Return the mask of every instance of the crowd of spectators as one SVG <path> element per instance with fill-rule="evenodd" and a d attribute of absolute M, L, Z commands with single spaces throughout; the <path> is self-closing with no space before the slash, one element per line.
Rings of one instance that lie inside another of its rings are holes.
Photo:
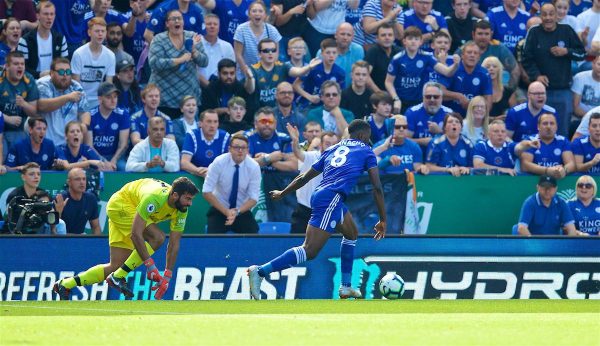
<path fill-rule="evenodd" d="M 212 162 L 220 155 L 229 153 L 230 140 L 235 134 L 245 136 L 248 153 L 263 171 L 298 171 L 307 167 L 303 159 L 312 150 L 320 151 L 340 140 L 352 119 L 366 119 L 372 127 L 372 144 L 385 173 L 400 173 L 407 169 L 420 174 L 448 174 L 459 176 L 484 170 L 502 174 L 537 174 L 560 179 L 569 174 L 600 175 L 600 0 L 496 0 L 406 1 L 384 0 L 128 0 L 0 0 L 0 174 L 22 170 L 28 162 L 36 162 L 42 170 L 67 170 L 92 167 L 101 171 L 153 172 L 186 172 L 206 178 Z M 224 205 L 214 205 L 213 214 L 226 209 Z"/>

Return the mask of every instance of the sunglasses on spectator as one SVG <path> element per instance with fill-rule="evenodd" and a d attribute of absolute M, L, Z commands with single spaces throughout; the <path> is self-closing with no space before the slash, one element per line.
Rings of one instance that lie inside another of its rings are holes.
<path fill-rule="evenodd" d="M 398 125 L 394 125 L 394 128 L 398 130 L 402 129 L 406 129 L 407 128 L 407 124 L 396 124 Z"/>
<path fill-rule="evenodd" d="M 589 183 L 578 183 L 577 186 L 579 188 L 584 188 L 589 189 L 593 188 L 593 184 Z"/>
<path fill-rule="evenodd" d="M 431 100 L 436 99 L 436 100 L 440 98 L 442 96 L 440 95 L 424 95 L 424 98 L 427 99 Z"/>
<path fill-rule="evenodd" d="M 57 70 L 53 70 L 56 72 L 61 76 L 68 75 L 69 77 L 72 73 L 72 70 L 70 69 L 59 69 Z"/>
<path fill-rule="evenodd" d="M 264 53 L 274 53 L 278 50 L 275 48 L 272 48 L 268 49 L 261 49 L 261 51 L 259 52 Z"/>
<path fill-rule="evenodd" d="M 259 119 L 258 122 L 259 123 L 263 125 L 269 125 L 274 124 L 274 120 L 272 119 L 266 118 L 262 118 L 264 119 Z"/>
<path fill-rule="evenodd" d="M 340 94 L 336 93 L 325 93 L 322 95 L 326 98 L 333 98 L 338 96 Z"/>

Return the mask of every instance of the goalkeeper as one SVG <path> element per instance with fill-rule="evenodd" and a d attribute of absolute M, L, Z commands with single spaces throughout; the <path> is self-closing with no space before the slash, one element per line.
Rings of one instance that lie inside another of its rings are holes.
<path fill-rule="evenodd" d="M 76 276 L 62 279 L 55 283 L 53 289 L 61 300 L 68 300 L 72 289 L 76 286 L 85 286 L 101 282 L 106 279 L 107 283 L 129 298 L 133 297 L 133 293 L 127 285 L 126 277 L 129 273 L 144 262 L 147 270 L 147 278 L 158 283 L 151 289 L 156 291 L 154 298 L 161 299 L 168 288 L 178 253 L 181 236 L 184 230 L 187 214 L 187 208 L 192 205 L 192 200 L 199 191 L 192 181 L 185 177 L 179 177 L 170 185 L 157 179 L 140 179 L 127 184 L 111 197 L 107 205 L 107 213 L 109 220 L 109 235 L 110 263 L 97 265 Z M 150 256 L 164 243 L 165 235 L 159 228 L 157 223 L 170 219 L 170 235 L 166 257 L 166 268 L 162 277 Z"/>

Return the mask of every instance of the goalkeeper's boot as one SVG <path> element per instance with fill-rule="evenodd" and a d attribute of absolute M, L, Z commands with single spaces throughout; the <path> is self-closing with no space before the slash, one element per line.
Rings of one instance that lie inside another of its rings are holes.
<path fill-rule="evenodd" d="M 70 289 L 69 289 L 62 285 L 62 279 L 55 282 L 53 287 L 53 291 L 58 294 L 60 300 L 69 300 L 70 298 Z"/>
<path fill-rule="evenodd" d="M 256 300 L 260 300 L 261 298 L 260 287 L 263 279 L 264 278 L 259 275 L 259 267 L 256 265 L 251 265 L 247 270 L 247 275 L 249 276 L 249 280 L 251 297 L 255 299 Z"/>
<path fill-rule="evenodd" d="M 125 278 L 118 278 L 114 277 L 114 273 L 111 273 L 106 279 L 106 281 L 110 287 L 112 287 L 116 289 L 128 298 L 132 298 L 134 295 L 133 293 L 127 284 L 127 282 Z"/>
<path fill-rule="evenodd" d="M 352 288 L 353 287 L 347 286 L 340 286 L 339 291 L 338 290 L 340 299 L 355 298 L 362 298 L 362 294 L 360 290 Z"/>

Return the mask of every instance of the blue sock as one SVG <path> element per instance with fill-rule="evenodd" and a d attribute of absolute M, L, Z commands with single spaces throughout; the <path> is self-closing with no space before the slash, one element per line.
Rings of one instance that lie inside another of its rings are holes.
<path fill-rule="evenodd" d="M 263 265 L 259 267 L 258 272 L 261 277 L 264 277 L 275 271 L 280 271 L 291 267 L 306 261 L 306 253 L 303 247 L 300 246 L 289 249 L 278 257 Z"/>
<path fill-rule="evenodd" d="M 343 286 L 350 287 L 351 285 L 351 280 L 353 264 L 354 256 L 354 251 L 356 243 L 356 240 L 349 240 L 345 238 L 342 238 L 340 250 L 342 279 L 341 282 Z"/>

